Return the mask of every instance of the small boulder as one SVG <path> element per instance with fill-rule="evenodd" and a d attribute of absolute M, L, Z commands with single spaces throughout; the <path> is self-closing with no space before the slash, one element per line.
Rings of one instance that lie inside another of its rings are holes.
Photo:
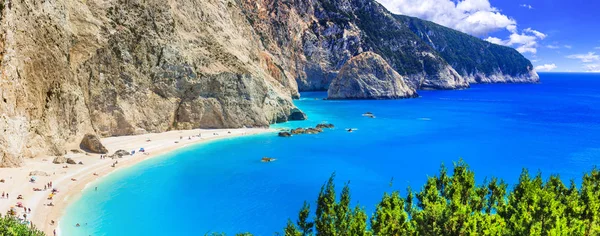
<path fill-rule="evenodd" d="M 291 134 L 288 132 L 279 132 L 278 135 L 280 137 L 291 137 Z"/>
<path fill-rule="evenodd" d="M 33 171 L 29 173 L 29 176 L 51 176 L 47 173 L 42 171 Z"/>
<path fill-rule="evenodd" d="M 67 162 L 67 158 L 63 156 L 58 156 L 60 157 L 56 157 L 53 161 L 54 164 L 63 164 Z"/>
<path fill-rule="evenodd" d="M 73 165 L 77 164 L 77 162 L 71 158 L 67 158 L 66 163 L 68 164 L 72 164 Z"/>
<path fill-rule="evenodd" d="M 292 108 L 290 112 L 289 120 L 293 121 L 294 120 L 306 120 L 307 118 L 306 114 L 299 109 L 297 108 Z"/>
<path fill-rule="evenodd" d="M 318 128 L 310 128 L 306 129 L 305 133 L 308 134 L 317 134 L 322 132 L 322 129 Z"/>
<path fill-rule="evenodd" d="M 105 154 L 109 152 L 108 151 L 102 144 L 97 136 L 93 134 L 86 134 L 82 140 L 80 144 L 80 148 L 89 152 L 101 154 Z"/>
<path fill-rule="evenodd" d="M 114 154 L 109 156 L 109 157 L 114 159 L 117 158 L 123 158 L 121 157 L 126 156 L 130 155 L 130 152 L 123 150 L 119 150 L 114 153 Z"/>
<path fill-rule="evenodd" d="M 303 134 L 307 131 L 303 128 L 298 128 L 291 130 L 291 134 Z"/>
<path fill-rule="evenodd" d="M 323 124 L 319 124 L 315 127 L 321 129 L 330 128 L 328 129 L 334 128 L 334 125 L 333 124 L 321 123 Z"/>

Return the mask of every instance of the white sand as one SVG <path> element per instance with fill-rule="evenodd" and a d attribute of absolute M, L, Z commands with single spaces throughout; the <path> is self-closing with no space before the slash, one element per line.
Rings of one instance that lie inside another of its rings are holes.
<path fill-rule="evenodd" d="M 228 129 L 172 131 L 169 132 L 117 137 L 103 138 L 102 142 L 111 154 L 120 149 L 128 151 L 136 150 L 136 155 L 115 159 L 108 158 L 100 160 L 100 154 L 68 154 L 67 157 L 71 157 L 77 162 L 82 161 L 85 165 L 68 165 L 70 168 L 62 168 L 65 164 L 52 164 L 53 157 L 48 157 L 26 160 L 25 165 L 19 168 L 8 168 L 0 169 L 0 179 L 5 179 L 6 183 L 0 183 L 0 194 L 4 192 L 9 193 L 10 199 L 0 199 L 0 213 L 4 214 L 18 202 L 22 202 L 24 206 L 32 209 L 31 214 L 26 218 L 33 219 L 32 223 L 48 235 L 52 235 L 70 199 L 77 199 L 84 188 L 94 181 L 111 173 L 116 170 L 129 167 L 148 159 L 191 144 L 215 139 L 270 132 L 274 130 L 269 129 L 246 128 L 242 129 Z M 59 193 L 55 195 L 53 200 L 47 200 L 50 190 L 44 191 L 33 191 L 33 187 L 44 189 L 44 185 L 49 182 L 53 182 L 53 187 L 58 189 Z M 51 176 L 37 176 L 37 183 L 30 183 L 30 171 L 42 171 L 47 173 Z M 24 212 L 22 208 L 16 208 L 18 215 L 22 216 Z M 145 148 L 147 155 L 137 152 L 141 147 Z M 23 195 L 24 200 L 16 200 L 19 194 Z M 45 206 L 52 201 L 55 206 Z M 111 166 L 118 159 L 116 167 Z M 56 221 L 54 225 L 50 224 L 52 220 Z M 196 136 L 201 133 L 201 138 Z M 192 137 L 190 141 L 187 137 Z M 73 177 L 76 181 L 71 180 Z"/>

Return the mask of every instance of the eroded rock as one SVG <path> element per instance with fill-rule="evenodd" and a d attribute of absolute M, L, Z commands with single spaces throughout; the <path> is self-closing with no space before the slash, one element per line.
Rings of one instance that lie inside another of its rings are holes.
<path fill-rule="evenodd" d="M 342 68 L 337 76 L 332 82 L 328 91 L 328 99 L 387 99 L 410 98 L 418 96 L 414 88 L 408 85 L 401 75 L 396 72 L 380 55 L 370 52 L 365 52 L 349 60 Z"/>
<path fill-rule="evenodd" d="M 63 156 L 58 156 L 60 157 L 56 157 L 53 161 L 54 164 L 63 164 L 67 162 L 67 158 Z"/>
<path fill-rule="evenodd" d="M 109 152 L 108 151 L 101 142 L 100 140 L 96 135 L 92 134 L 86 134 L 83 138 L 80 144 L 80 148 L 89 152 L 101 154 L 105 154 Z"/>

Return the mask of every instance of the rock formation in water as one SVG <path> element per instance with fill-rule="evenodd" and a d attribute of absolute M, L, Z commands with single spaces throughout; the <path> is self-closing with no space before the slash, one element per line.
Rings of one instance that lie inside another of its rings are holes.
<path fill-rule="evenodd" d="M 261 0 L 118 0 L 96 1 L 54 0 L 48 1 L 26 0 L 0 0 L 0 133 L 0 167 L 21 165 L 23 159 L 43 155 L 64 155 L 66 151 L 77 147 L 83 136 L 89 133 L 102 137 L 167 131 L 176 129 L 256 127 L 287 120 L 305 117 L 295 112 L 292 98 L 299 98 L 298 90 L 325 90 L 350 58 L 371 50 L 378 54 L 416 89 L 452 89 L 469 87 L 469 82 L 531 82 L 536 75 L 530 63 L 513 49 L 493 45 L 466 35 L 469 43 L 479 42 L 476 51 L 484 47 L 490 48 L 489 53 L 482 54 L 474 62 L 496 61 L 482 68 L 468 62 L 461 67 L 460 60 L 451 60 L 453 56 L 472 56 L 457 50 L 447 53 L 445 49 L 456 46 L 444 37 L 437 39 L 431 35 L 452 35 L 435 27 L 423 28 L 394 16 L 374 0 Z"/>
<path fill-rule="evenodd" d="M 408 85 L 404 80 L 400 74 L 390 67 L 386 61 L 380 56 L 372 52 L 364 52 L 350 59 L 341 69 L 336 78 L 332 81 L 328 91 L 328 99 L 392 99 L 416 97 L 417 93 L 414 88 Z"/>

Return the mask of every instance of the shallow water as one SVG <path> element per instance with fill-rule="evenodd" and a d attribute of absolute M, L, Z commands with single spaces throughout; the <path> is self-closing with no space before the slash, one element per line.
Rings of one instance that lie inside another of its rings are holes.
<path fill-rule="evenodd" d="M 421 91 L 418 99 L 382 101 L 331 101 L 321 100 L 326 93 L 304 93 L 296 104 L 309 115 L 309 120 L 276 125 L 273 127 L 309 127 L 324 121 L 335 124 L 336 128 L 317 135 L 298 135 L 291 138 L 280 138 L 270 134 L 216 141 L 190 147 L 147 161 L 128 169 L 117 172 L 92 186 L 99 186 L 97 192 L 90 188 L 84 191 L 83 196 L 68 207 L 66 216 L 61 220 L 61 230 L 67 235 L 203 235 L 208 232 L 225 232 L 229 234 L 248 231 L 258 235 L 270 235 L 283 229 L 288 218 L 296 219 L 297 213 L 304 200 L 315 201 L 321 186 L 334 171 L 339 188 L 345 181 L 350 181 L 353 202 L 362 204 L 370 214 L 384 191 L 403 190 L 409 185 L 418 190 L 428 176 L 436 175 L 442 162 L 448 165 L 462 157 L 474 171 L 479 182 L 490 176 L 501 177 L 512 185 L 517 181 L 522 168 L 529 168 L 531 172 L 541 171 L 545 175 L 559 173 L 564 180 L 574 179 L 578 182 L 583 171 L 589 171 L 600 159 L 600 74 L 541 74 L 542 83 L 534 85 L 522 84 L 474 85 L 471 89 L 458 91 Z M 260 163 L 262 156 L 276 157 L 278 161 L 270 163 Z M 375 113 L 376 119 L 361 116 L 366 111 Z M 353 127 L 356 131 L 349 133 L 344 129 Z M 75 223 L 81 223 L 83 227 L 75 228 Z"/>

